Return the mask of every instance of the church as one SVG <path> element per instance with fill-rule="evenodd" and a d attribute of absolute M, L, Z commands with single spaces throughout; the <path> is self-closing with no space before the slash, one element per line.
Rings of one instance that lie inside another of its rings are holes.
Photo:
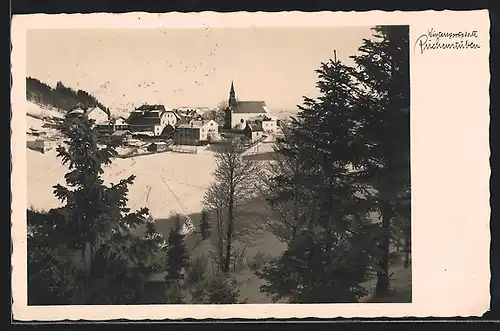
<path fill-rule="evenodd" d="M 271 117 L 264 101 L 243 101 L 237 100 L 233 82 L 231 82 L 229 97 L 228 107 L 225 114 L 225 129 L 239 129 L 243 130 L 246 126 L 247 123 L 257 119 L 266 119 Z"/>

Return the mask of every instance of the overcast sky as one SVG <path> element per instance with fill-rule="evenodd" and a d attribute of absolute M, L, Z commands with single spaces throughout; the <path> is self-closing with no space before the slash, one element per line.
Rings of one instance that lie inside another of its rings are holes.
<path fill-rule="evenodd" d="M 143 103 L 161 103 L 169 107 L 184 106 L 204 106 L 215 107 L 221 100 L 227 100 L 231 79 L 234 83 L 237 97 L 241 100 L 264 100 L 271 109 L 291 109 L 302 102 L 302 95 L 315 96 L 316 70 L 321 62 L 333 58 L 333 52 L 337 49 L 337 58 L 348 64 L 353 64 L 348 57 L 356 53 L 364 38 L 371 38 L 371 27 L 347 28 L 332 27 L 318 28 L 287 28 L 195 29 L 139 29 L 129 30 L 125 29 L 103 30 L 92 29 L 66 30 L 29 30 L 27 37 L 27 75 L 38 79 L 52 86 L 59 81 L 75 89 L 83 89 L 94 95 L 105 105 L 112 108 L 121 108 L 137 106 Z"/>

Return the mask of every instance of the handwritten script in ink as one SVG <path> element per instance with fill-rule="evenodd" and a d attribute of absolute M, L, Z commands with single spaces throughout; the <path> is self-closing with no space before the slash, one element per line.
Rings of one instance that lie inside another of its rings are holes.
<path fill-rule="evenodd" d="M 470 31 L 459 31 L 451 32 L 435 31 L 432 27 L 426 34 L 422 34 L 415 40 L 414 51 L 418 50 L 422 54 L 428 51 L 443 50 L 474 50 L 480 48 L 478 41 L 478 34 L 476 30 Z"/>

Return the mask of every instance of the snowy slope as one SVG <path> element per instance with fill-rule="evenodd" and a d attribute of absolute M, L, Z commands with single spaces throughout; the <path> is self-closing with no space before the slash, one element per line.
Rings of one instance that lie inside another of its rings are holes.
<path fill-rule="evenodd" d="M 154 218 L 167 218 L 174 213 L 190 214 L 201 211 L 201 202 L 206 188 L 212 180 L 211 173 L 214 169 L 215 163 L 212 152 L 207 151 L 197 154 L 169 153 L 155 154 L 126 159 L 114 159 L 112 164 L 105 168 L 104 178 L 107 183 L 114 183 L 135 173 L 136 179 L 129 192 L 129 206 L 134 209 L 148 206 Z M 58 183 L 64 184 L 64 174 L 68 171 L 56 157 L 56 152 L 53 150 L 45 154 L 27 150 L 28 186 L 28 204 L 36 208 L 47 209 L 58 206 L 58 202 L 52 193 L 52 186 Z"/>
<path fill-rule="evenodd" d="M 31 115 L 37 117 L 49 117 L 49 116 L 62 118 L 63 117 L 62 113 L 53 109 L 45 108 L 42 107 L 30 101 L 26 101 L 26 107 L 25 105 L 27 115 Z"/>

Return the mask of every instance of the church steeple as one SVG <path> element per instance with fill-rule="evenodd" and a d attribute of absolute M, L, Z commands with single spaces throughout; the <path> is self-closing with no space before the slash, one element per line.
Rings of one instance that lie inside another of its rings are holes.
<path fill-rule="evenodd" d="M 236 106 L 237 100 L 236 102 L 236 97 L 234 87 L 233 81 L 231 81 L 231 86 L 229 96 L 229 107 L 235 108 L 234 107 Z"/>

